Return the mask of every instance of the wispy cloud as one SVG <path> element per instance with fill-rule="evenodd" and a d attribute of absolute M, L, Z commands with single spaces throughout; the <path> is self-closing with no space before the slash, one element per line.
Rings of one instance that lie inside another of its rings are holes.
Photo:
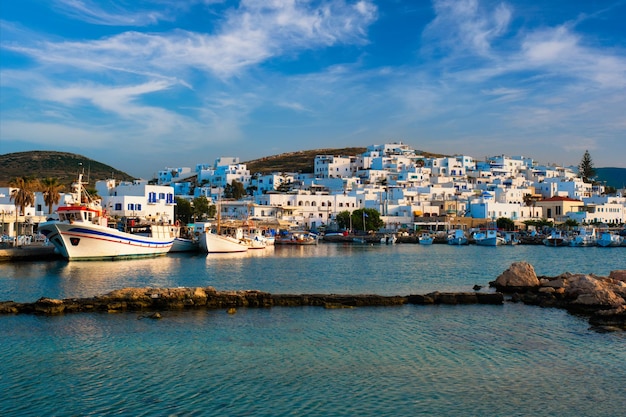
<path fill-rule="evenodd" d="M 362 43 L 366 41 L 365 35 L 367 26 L 376 18 L 376 8 L 370 1 L 362 1 L 353 5 L 347 4 L 342 1 L 325 3 L 316 6 L 309 2 L 248 0 L 242 2 L 239 8 L 228 10 L 222 23 L 214 33 L 193 32 L 181 29 L 163 33 L 124 32 L 117 35 L 96 40 L 80 42 L 46 42 L 29 45 L 4 44 L 5 48 L 28 55 L 42 62 L 69 67 L 80 68 L 85 71 L 125 71 L 135 73 L 157 73 L 168 78 L 182 71 L 201 70 L 225 78 L 236 76 L 242 71 L 276 56 L 345 43 Z M 63 4 L 71 4 L 74 8 L 85 3 L 77 1 L 63 0 Z"/>
<path fill-rule="evenodd" d="M 110 0 L 105 3 L 92 0 L 53 0 L 52 5 L 58 12 L 64 14 L 70 18 L 97 25 L 118 26 L 143 26 L 152 25 L 164 20 L 173 20 L 173 16 L 175 10 L 184 6 L 189 2 L 183 1 L 177 2 L 167 1 L 163 1 L 157 2 L 161 10 L 154 10 L 154 2 L 147 3 L 142 0 L 135 0 L 131 9 L 125 1 L 120 1 Z"/>

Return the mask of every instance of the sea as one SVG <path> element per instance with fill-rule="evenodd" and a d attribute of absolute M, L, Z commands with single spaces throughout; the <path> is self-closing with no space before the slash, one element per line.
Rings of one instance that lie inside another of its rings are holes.
<path fill-rule="evenodd" d="M 234 315 L 222 310 L 165 311 L 161 320 L 147 319 L 143 313 L 78 313 L 56 316 L 0 315 L 0 416 L 492 416 L 619 416 L 626 410 L 626 332 L 600 332 L 589 327 L 587 319 L 559 310 L 507 302 L 503 305 L 407 306 L 334 309 L 310 307 L 239 308 Z M 439 291 L 473 291 L 474 284 L 489 292 L 488 284 L 516 261 L 529 261 L 539 275 L 556 275 L 566 272 L 608 275 L 611 270 L 626 269 L 626 248 L 551 248 L 525 245 L 500 247 L 398 244 L 394 245 L 354 245 L 322 243 L 316 246 L 280 247 L 229 255 L 171 254 L 160 258 L 97 262 L 38 261 L 0 264 L 0 301 L 32 302 L 42 297 L 60 298 L 89 297 L 126 287 L 213 287 L 219 290 L 259 290 L 274 293 L 410 295 Z"/>

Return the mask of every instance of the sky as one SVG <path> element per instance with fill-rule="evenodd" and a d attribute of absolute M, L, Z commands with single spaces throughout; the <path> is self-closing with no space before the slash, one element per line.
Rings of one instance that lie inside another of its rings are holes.
<path fill-rule="evenodd" d="M 0 154 L 33 150 L 61 151 L 80 154 L 141 178 L 152 179 L 160 169 L 211 164 L 220 156 L 240 157 L 241 162 L 286 152 L 401 142 L 419 150 L 450 155 L 469 155 L 480 161 L 493 155 L 527 156 L 542 164 L 578 165 L 587 149 L 595 167 L 626 167 L 626 0 L 510 0 L 502 1 L 480 0 L 241 0 L 19 0 L 0 3 Z"/>

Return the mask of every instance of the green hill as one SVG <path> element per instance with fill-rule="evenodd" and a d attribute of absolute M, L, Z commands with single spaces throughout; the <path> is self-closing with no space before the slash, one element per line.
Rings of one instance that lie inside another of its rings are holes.
<path fill-rule="evenodd" d="M 26 176 L 40 179 L 49 177 L 58 178 L 60 182 L 68 186 L 77 179 L 78 172 L 84 169 L 85 177 L 89 177 L 91 187 L 98 180 L 113 178 L 117 180 L 133 180 L 133 177 L 108 165 L 99 162 L 77 154 L 51 151 L 27 151 L 0 155 L 0 186 L 7 187 L 13 178 Z"/>

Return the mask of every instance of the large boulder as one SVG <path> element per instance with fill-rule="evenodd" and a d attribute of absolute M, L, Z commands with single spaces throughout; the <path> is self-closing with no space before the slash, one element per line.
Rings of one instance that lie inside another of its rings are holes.
<path fill-rule="evenodd" d="M 626 304 L 626 302 L 620 294 L 622 285 L 620 281 L 616 281 L 610 278 L 598 277 L 592 275 L 578 274 L 573 274 L 568 277 L 568 285 L 565 290 L 565 294 L 568 298 L 573 299 L 572 304 L 582 306 L 594 307 L 599 309 L 606 308 L 614 308 Z"/>
<path fill-rule="evenodd" d="M 499 291 L 508 292 L 526 291 L 530 289 L 538 288 L 540 286 L 540 282 L 532 265 L 527 262 L 515 262 L 494 281 L 490 283 L 490 286 L 496 287 Z"/>

